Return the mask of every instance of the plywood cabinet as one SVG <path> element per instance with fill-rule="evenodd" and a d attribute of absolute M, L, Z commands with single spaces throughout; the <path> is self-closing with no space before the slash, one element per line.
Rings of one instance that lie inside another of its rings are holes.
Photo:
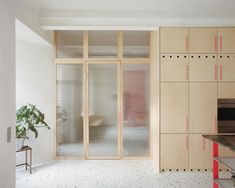
<path fill-rule="evenodd" d="M 190 83 L 189 86 L 189 110 L 190 114 L 189 115 L 190 119 L 189 128 L 190 133 L 216 133 L 217 129 L 217 84 L 215 83 Z"/>
<path fill-rule="evenodd" d="M 161 54 L 161 81 L 175 81 L 173 82 L 182 81 L 187 81 L 188 79 L 188 70 L 188 55 L 186 54 Z"/>
<path fill-rule="evenodd" d="M 218 45 L 218 40 L 217 33 L 218 29 L 216 28 L 189 28 L 189 53 L 217 53 Z"/>
<path fill-rule="evenodd" d="M 218 76 L 218 75 L 217 54 L 192 54 L 190 55 L 189 56 L 189 81 L 196 82 L 217 82 Z"/>
<path fill-rule="evenodd" d="M 161 28 L 160 33 L 160 49 L 161 53 L 187 53 L 188 51 L 188 28 Z"/>
<path fill-rule="evenodd" d="M 219 53 L 235 53 L 235 28 L 220 28 L 218 29 L 219 45 Z"/>
<path fill-rule="evenodd" d="M 188 84 L 186 83 L 161 83 L 161 133 L 184 133 L 188 132 Z"/>
<path fill-rule="evenodd" d="M 189 137 L 189 168 L 192 169 L 212 169 L 212 143 L 204 138 L 203 138 L 201 134 L 190 134 Z"/>
<path fill-rule="evenodd" d="M 218 98 L 235 98 L 235 83 L 218 83 Z"/>
<path fill-rule="evenodd" d="M 234 73 L 235 67 L 235 54 L 219 54 L 218 57 L 218 81 L 221 82 L 235 82 L 235 71 Z"/>
<path fill-rule="evenodd" d="M 161 134 L 161 157 L 160 155 L 161 161 L 161 169 L 187 169 L 188 167 L 188 146 L 189 138 L 187 134 Z"/>

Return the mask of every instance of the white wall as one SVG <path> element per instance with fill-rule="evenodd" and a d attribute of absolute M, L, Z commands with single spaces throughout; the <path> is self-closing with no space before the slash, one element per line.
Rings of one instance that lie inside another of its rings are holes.
<path fill-rule="evenodd" d="M 16 24 L 16 34 L 17 38 L 16 43 L 16 107 L 17 109 L 23 105 L 28 103 L 35 104 L 45 115 L 46 121 L 51 128 L 50 130 L 43 128 L 39 128 L 39 135 L 37 139 L 35 139 L 34 134 L 30 134 L 30 138 L 26 140 L 25 144 L 30 145 L 33 149 L 33 164 L 41 163 L 49 160 L 53 159 L 54 154 L 53 129 L 53 53 L 52 46 L 45 41 L 34 33 L 29 29 L 23 27 L 27 27 L 22 25 L 22 24 Z M 17 154 L 17 163 L 21 161 L 25 157 L 21 154 Z M 25 38 L 21 37 L 25 35 Z"/>
<path fill-rule="evenodd" d="M 0 0 L 0 23 L 1 27 L 0 32 L 0 188 L 11 188 L 15 187 L 15 31 L 14 27 L 15 25 L 15 21 L 14 16 L 11 10 L 11 6 L 9 5 L 9 1 L 4 0 Z M 12 139 L 10 143 L 7 143 L 7 127 L 12 127 Z"/>

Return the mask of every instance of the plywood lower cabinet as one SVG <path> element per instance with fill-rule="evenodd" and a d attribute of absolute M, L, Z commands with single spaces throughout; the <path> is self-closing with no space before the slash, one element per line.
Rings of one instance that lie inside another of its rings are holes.
<path fill-rule="evenodd" d="M 160 155 L 161 163 L 161 169 L 164 170 L 176 170 L 176 169 L 180 170 L 187 169 L 188 167 L 188 138 L 189 140 L 188 134 L 161 134 L 161 157 Z"/>
<path fill-rule="evenodd" d="M 235 72 L 234 74 L 235 66 L 235 54 L 218 54 L 218 82 L 235 82 Z"/>
<path fill-rule="evenodd" d="M 218 83 L 218 98 L 235 98 L 235 83 Z"/>
<path fill-rule="evenodd" d="M 186 54 L 161 54 L 161 81 L 172 81 L 176 82 L 183 81 L 187 81 L 189 77 L 188 70 L 188 55 Z"/>
<path fill-rule="evenodd" d="M 218 75 L 217 54 L 190 54 L 189 57 L 189 81 L 196 82 L 217 82 L 218 76 Z"/>
<path fill-rule="evenodd" d="M 217 83 L 190 83 L 189 86 L 189 118 L 190 116 L 189 131 L 191 133 L 216 133 L 217 129 Z"/>
<path fill-rule="evenodd" d="M 160 49 L 161 53 L 187 53 L 188 51 L 188 28 L 161 28 L 160 31 Z"/>
<path fill-rule="evenodd" d="M 188 83 L 161 83 L 161 133 L 187 133 L 188 131 Z"/>
<path fill-rule="evenodd" d="M 189 137 L 189 169 L 212 169 L 212 143 L 208 140 L 204 139 L 202 136 L 202 134 L 190 134 Z"/>
<path fill-rule="evenodd" d="M 217 31 L 218 31 L 217 28 L 189 28 L 189 53 L 217 53 L 218 44 Z"/>

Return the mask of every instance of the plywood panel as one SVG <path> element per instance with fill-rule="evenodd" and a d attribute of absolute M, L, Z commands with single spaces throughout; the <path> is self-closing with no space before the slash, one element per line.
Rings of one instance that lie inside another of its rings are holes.
<path fill-rule="evenodd" d="M 186 54 L 161 54 L 161 81 L 187 81 L 188 79 L 188 55 Z"/>
<path fill-rule="evenodd" d="M 188 130 L 188 126 L 187 128 L 188 122 L 188 84 L 186 83 L 162 83 L 161 86 L 161 133 L 186 133 Z"/>
<path fill-rule="evenodd" d="M 235 67 L 235 54 L 219 54 L 218 59 L 218 81 L 221 82 L 235 82 L 235 71 L 234 73 Z"/>
<path fill-rule="evenodd" d="M 189 168 L 192 169 L 212 169 L 212 142 L 204 138 L 203 138 L 201 134 L 190 134 L 189 137 Z"/>
<path fill-rule="evenodd" d="M 215 54 L 193 54 L 189 55 L 189 81 L 209 82 L 217 82 L 218 76 L 218 71 L 217 73 L 218 68 L 217 61 L 217 55 Z"/>
<path fill-rule="evenodd" d="M 161 169 L 187 169 L 188 167 L 188 135 L 186 134 L 161 134 Z"/>
<path fill-rule="evenodd" d="M 235 98 L 235 83 L 218 83 L 218 98 Z"/>
<path fill-rule="evenodd" d="M 188 28 L 161 28 L 160 33 L 160 49 L 161 53 L 187 53 L 188 51 Z"/>
<path fill-rule="evenodd" d="M 189 53 L 217 53 L 217 45 L 218 41 L 217 32 L 217 28 L 189 28 Z"/>
<path fill-rule="evenodd" d="M 189 86 L 189 112 L 190 120 L 189 127 L 190 133 L 215 133 L 217 129 L 217 124 L 216 126 L 217 120 L 217 83 L 190 83 Z"/>
<path fill-rule="evenodd" d="M 220 28 L 218 29 L 219 43 L 219 53 L 235 53 L 235 29 L 234 27 L 232 28 Z"/>

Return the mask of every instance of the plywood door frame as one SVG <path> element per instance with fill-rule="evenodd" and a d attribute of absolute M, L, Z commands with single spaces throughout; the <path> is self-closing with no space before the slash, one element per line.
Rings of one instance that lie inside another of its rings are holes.
<path fill-rule="evenodd" d="M 123 154 L 122 124 L 123 114 L 123 110 L 122 85 L 123 87 L 122 78 L 122 64 L 150 64 L 150 103 L 154 103 L 154 99 L 159 90 L 157 92 L 157 87 L 159 87 L 159 83 L 155 81 L 156 74 L 155 70 L 158 65 L 159 67 L 159 44 L 156 42 L 159 41 L 159 30 L 155 31 L 150 31 L 150 58 L 123 58 L 123 32 L 118 30 L 117 35 L 117 49 L 118 59 L 107 59 L 103 58 L 99 59 L 89 59 L 88 54 L 88 31 L 83 32 L 83 59 L 57 59 L 57 31 L 54 32 L 54 120 L 55 124 L 54 137 L 54 158 L 57 159 L 96 159 L 122 159 L 126 160 L 139 159 L 141 160 L 146 159 L 152 159 L 154 154 L 153 147 L 155 147 L 153 139 L 155 134 L 153 133 L 153 129 L 158 132 L 159 125 L 155 127 L 156 121 L 155 117 L 157 110 L 157 106 L 150 109 L 150 129 L 149 133 L 150 149 L 150 155 L 146 157 L 124 157 Z M 118 63 L 118 100 L 118 127 L 118 157 L 96 156 L 88 157 L 89 143 L 88 137 L 89 133 L 88 126 L 89 123 L 88 114 L 88 64 L 112 64 L 114 63 Z M 83 121 L 84 147 L 84 157 L 78 156 L 57 156 L 56 152 L 57 148 L 56 139 L 56 100 L 56 64 L 83 64 L 83 98 L 84 102 L 83 107 L 84 116 Z M 159 141 L 156 142 L 159 144 Z M 159 164 L 157 167 L 159 168 Z"/>

